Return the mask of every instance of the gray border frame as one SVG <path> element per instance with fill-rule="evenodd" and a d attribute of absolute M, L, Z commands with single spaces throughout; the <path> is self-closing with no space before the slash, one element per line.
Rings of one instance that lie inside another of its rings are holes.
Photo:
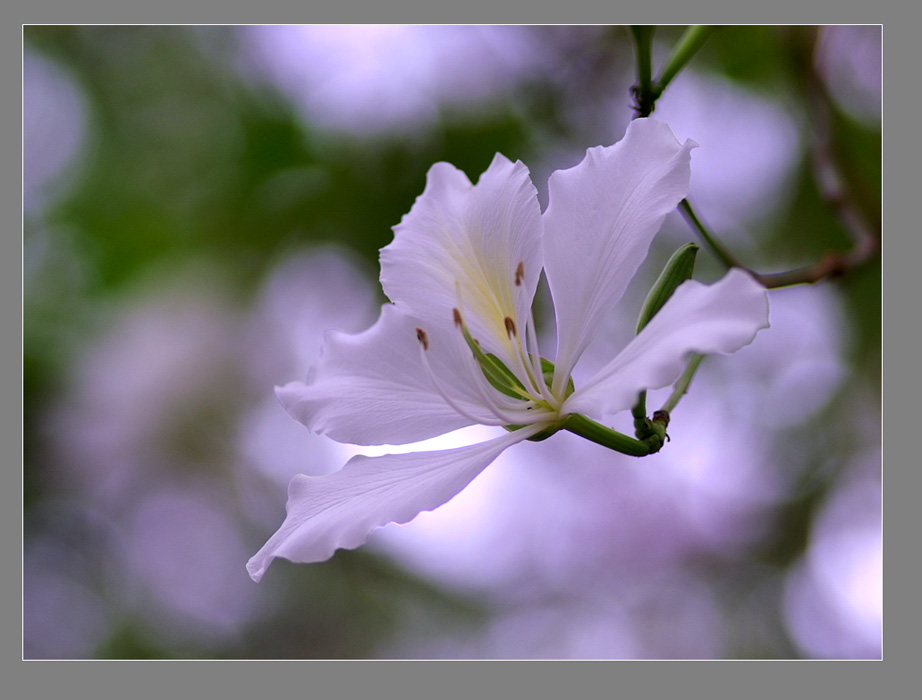
<path fill-rule="evenodd" d="M 679 9 L 647 0 L 630 9 L 594 0 L 536 6 L 523 0 L 487 4 L 487 11 L 469 4 L 437 7 L 420 0 L 387 3 L 347 0 L 320 8 L 288 0 L 281 3 L 228 3 L 217 0 L 129 6 L 114 0 L 61 3 L 36 1 L 5 9 L 2 41 L 4 85 L 13 90 L 12 72 L 21 73 L 21 26 L 25 23 L 226 23 L 309 21 L 531 23 L 661 22 L 786 23 L 881 23 L 884 27 L 884 134 L 885 224 L 884 345 L 885 539 L 885 641 L 883 662 L 716 661 L 712 662 L 258 662 L 22 662 L 21 652 L 21 574 L 17 587 L 13 567 L 4 567 L 2 618 L 3 685 L 17 698 L 91 697 L 102 698 L 218 697 L 235 699 L 287 695 L 312 698 L 390 696 L 409 698 L 532 697 L 643 697 L 774 698 L 790 692 L 795 697 L 837 698 L 900 697 L 915 675 L 919 647 L 910 643 L 919 609 L 909 591 L 918 579 L 918 557 L 901 556 L 916 538 L 917 524 L 907 522 L 907 516 L 918 512 L 911 500 L 920 490 L 918 458 L 912 459 L 906 443 L 914 431 L 912 392 L 921 373 L 910 369 L 907 354 L 914 354 L 918 290 L 907 288 L 910 264 L 919 259 L 920 235 L 906 205 L 919 196 L 912 158 L 918 149 L 905 121 L 917 114 L 913 74 L 918 63 L 916 29 L 919 12 L 880 4 L 798 3 L 793 7 L 740 6 L 727 0 Z M 17 318 L 21 330 L 21 235 L 11 232 L 2 238 L 3 323 L 15 329 L 2 335 L 4 407 L 3 442 L 11 454 L 18 438 L 20 468 L 22 463 L 22 376 L 12 348 Z M 12 464 L 2 471 L 2 545 L 7 559 L 21 552 L 21 471 Z M 21 162 L 21 136 L 12 101 L 3 103 L 4 210 L 11 219 L 21 200 L 10 163 Z M 13 398 L 18 377 L 19 399 Z"/>

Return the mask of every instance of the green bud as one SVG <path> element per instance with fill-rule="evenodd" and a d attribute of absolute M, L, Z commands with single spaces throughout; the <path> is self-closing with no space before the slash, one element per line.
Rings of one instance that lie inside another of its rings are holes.
<path fill-rule="evenodd" d="M 493 387 L 502 393 L 513 398 L 522 398 L 526 396 L 525 388 L 521 383 L 499 358 L 492 354 L 484 353 L 479 344 L 471 335 L 458 310 L 454 309 L 454 317 L 456 326 L 460 328 L 465 341 L 477 360 L 486 379 Z"/>
<path fill-rule="evenodd" d="M 648 294 L 641 311 L 638 321 L 636 330 L 637 334 L 643 329 L 672 295 L 678 286 L 692 277 L 696 256 L 699 246 L 694 243 L 688 243 L 677 250 L 665 265 L 664 269 Z"/>
<path fill-rule="evenodd" d="M 525 388 L 518 379 L 499 358 L 491 353 L 485 354 L 480 351 L 479 355 L 475 354 L 484 375 L 488 382 L 496 389 L 507 396 L 520 399 L 527 395 Z"/>

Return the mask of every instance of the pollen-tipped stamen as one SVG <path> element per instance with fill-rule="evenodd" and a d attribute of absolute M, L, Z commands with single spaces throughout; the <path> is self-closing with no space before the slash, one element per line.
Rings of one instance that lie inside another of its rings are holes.
<path fill-rule="evenodd" d="M 533 381 L 536 396 L 540 396 L 545 402 L 556 409 L 560 406 L 561 402 L 555 398 L 555 394 L 545 382 L 537 336 L 537 330 L 530 299 L 524 299 L 527 312 L 524 334 L 524 346 L 523 350 L 530 363 L 529 377 L 538 378 Z M 527 293 L 520 283 L 524 275 L 524 263 L 520 262 L 516 270 L 516 286 L 520 288 L 519 294 L 523 295 Z M 522 348 L 522 340 L 518 343 Z"/>
<path fill-rule="evenodd" d="M 501 419 L 493 420 L 480 416 L 476 416 L 462 407 L 453 399 L 448 394 L 444 389 L 432 369 L 428 359 L 428 342 L 425 332 L 417 328 L 417 336 L 420 341 L 420 355 L 425 372 L 439 395 L 453 409 L 461 415 L 474 423 L 486 425 L 507 425 L 509 421 Z"/>
<path fill-rule="evenodd" d="M 482 371 L 491 385 L 503 393 L 514 398 L 527 399 L 531 398 L 528 392 L 517 376 L 492 356 L 484 353 L 478 341 L 472 337 L 460 311 L 456 307 L 452 312 L 456 327 L 460 329 L 463 338 L 480 365 Z"/>
<path fill-rule="evenodd" d="M 505 408 L 500 405 L 500 400 L 505 403 L 509 400 L 496 395 L 490 391 L 498 391 L 490 385 L 480 368 L 475 361 L 475 357 L 471 356 L 466 359 L 466 365 L 470 374 L 473 385 L 479 397 L 486 407 L 497 417 L 504 421 L 503 425 L 527 425 L 547 421 L 545 412 L 537 412 L 532 415 L 528 415 L 524 412 L 532 410 L 538 405 L 532 400 L 525 402 L 518 400 Z"/>
<path fill-rule="evenodd" d="M 542 379 L 540 389 L 541 397 L 551 406 L 556 409 L 561 405 L 561 401 L 557 399 L 548 385 L 544 374 L 537 336 L 537 332 L 532 312 L 529 309 L 529 317 L 526 322 L 526 328 L 525 332 L 526 344 L 531 361 L 533 370 Z"/>
<path fill-rule="evenodd" d="M 427 335 L 423 329 L 416 327 L 416 332 L 417 338 L 421 345 L 424 350 L 428 350 L 428 339 Z"/>
<path fill-rule="evenodd" d="M 523 347 L 521 338 L 518 336 L 515 322 L 509 317 L 505 317 L 504 323 L 512 345 L 512 355 L 515 362 L 515 368 L 518 372 L 518 376 L 527 378 L 528 387 L 531 397 L 543 396 L 542 390 L 543 376 L 540 372 L 536 373 L 526 365 L 527 352 Z M 525 381 L 523 378 L 523 385 Z"/>
<path fill-rule="evenodd" d="M 546 391 L 543 387 L 543 376 L 539 370 L 536 374 L 526 365 L 527 355 L 523 348 L 516 324 L 511 316 L 504 316 L 503 320 L 508 342 L 507 347 L 513 362 L 509 367 L 494 356 L 484 352 L 477 341 L 471 335 L 464 319 L 464 312 L 461 283 L 456 279 L 455 284 L 457 307 L 452 309 L 453 321 L 456 327 L 460 328 L 464 338 L 480 365 L 481 370 L 491 386 L 507 396 L 531 401 L 536 399 L 540 402 Z M 524 275 L 524 263 L 519 263 L 515 273 L 520 286 Z"/>

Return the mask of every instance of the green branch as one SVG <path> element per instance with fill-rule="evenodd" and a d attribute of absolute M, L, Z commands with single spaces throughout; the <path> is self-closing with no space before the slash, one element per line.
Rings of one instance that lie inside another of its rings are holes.
<path fill-rule="evenodd" d="M 689 27 L 682 36 L 673 51 L 672 55 L 660 73 L 655 82 L 656 87 L 660 95 L 676 75 L 681 71 L 694 55 L 704 44 L 716 28 L 708 25 L 694 25 Z"/>
<path fill-rule="evenodd" d="M 652 39 L 654 27 L 645 25 L 633 25 L 631 29 L 636 49 L 638 72 L 638 81 L 631 89 L 634 100 L 635 117 L 648 117 L 655 109 L 656 102 L 669 84 L 707 40 L 715 28 L 707 25 L 694 25 L 689 27 L 679 40 L 666 64 L 655 80 L 652 79 Z"/>
<path fill-rule="evenodd" d="M 638 117 L 647 117 L 654 109 L 656 100 L 659 96 L 654 87 L 652 80 L 652 38 L 655 27 L 647 25 L 632 25 L 631 30 L 634 41 L 637 55 L 638 81 L 632 88 L 632 92 L 635 102 L 634 108 Z"/>
<path fill-rule="evenodd" d="M 677 381 L 670 396 L 660 410 L 670 414 L 676 407 L 683 395 L 687 393 L 690 384 L 704 356 L 699 354 L 692 355 L 684 372 Z"/>
<path fill-rule="evenodd" d="M 586 439 L 618 452 L 632 456 L 646 456 L 653 451 L 648 444 L 618 432 L 580 414 L 569 414 L 564 420 L 561 428 Z"/>
<path fill-rule="evenodd" d="M 714 236 L 710 233 L 695 213 L 687 199 L 683 199 L 679 205 L 680 212 L 689 224 L 704 242 L 727 268 L 738 267 L 743 267 L 723 244 Z"/>

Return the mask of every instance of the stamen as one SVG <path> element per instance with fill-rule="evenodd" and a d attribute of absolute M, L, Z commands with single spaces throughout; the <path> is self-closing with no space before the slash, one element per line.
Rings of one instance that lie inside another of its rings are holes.
<path fill-rule="evenodd" d="M 442 398 L 455 410 L 463 416 L 478 423 L 487 424 L 482 418 L 478 418 L 460 407 L 454 400 L 449 397 L 442 387 L 431 367 L 426 354 L 428 347 L 428 337 L 424 330 L 416 327 L 416 332 L 421 348 L 421 356 L 423 364 L 429 378 Z M 483 388 L 479 380 L 486 379 L 480 370 L 473 373 L 475 387 L 480 397 L 491 412 L 503 421 L 497 425 L 522 424 L 535 421 L 522 421 L 510 417 L 499 405 L 496 398 L 491 398 Z M 502 400 L 508 409 L 517 409 L 523 404 L 521 400 L 512 401 L 503 397 Z M 469 370 L 473 363 L 469 361 L 468 363 Z M 529 411 L 534 406 L 527 406 Z M 472 354 L 471 360 L 475 359 Z"/>
<path fill-rule="evenodd" d="M 516 269 L 515 274 L 515 286 L 521 286 L 522 282 L 524 278 L 524 262 L 520 261 Z"/>
<path fill-rule="evenodd" d="M 507 331 L 510 331 L 510 341 L 514 336 L 518 340 L 511 348 L 511 353 L 514 364 L 511 368 L 528 392 L 532 398 L 542 395 L 543 374 L 539 373 L 534 373 L 525 363 L 525 358 L 526 352 L 516 334 L 515 325 L 511 318 L 506 318 L 506 325 Z"/>
<path fill-rule="evenodd" d="M 428 350 L 428 339 L 427 335 L 424 330 L 420 328 L 415 328 L 416 332 L 417 338 L 421 345 L 424 351 Z"/>
<path fill-rule="evenodd" d="M 526 371 L 521 358 L 516 358 L 522 368 L 528 375 L 535 393 L 535 397 L 540 396 L 547 404 L 556 409 L 560 407 L 561 403 L 556 397 L 553 391 L 545 382 L 538 341 L 536 325 L 531 304 L 526 304 L 527 314 L 525 321 L 524 346 L 522 351 L 529 361 L 530 367 Z M 520 272 L 524 276 L 524 263 L 520 262 L 516 272 L 516 284 L 520 286 Z M 518 294 L 523 295 L 527 293 L 523 288 Z"/>
<path fill-rule="evenodd" d="M 428 359 L 427 354 L 421 343 L 420 354 L 424 368 L 428 377 L 438 393 L 445 402 L 453 409 L 461 415 L 476 424 L 499 426 L 511 424 L 508 421 L 500 419 L 496 420 L 476 416 L 464 409 L 453 399 L 445 392 L 432 369 Z"/>
<path fill-rule="evenodd" d="M 540 389 L 531 373 L 525 366 L 522 360 L 521 344 L 510 342 L 507 349 L 515 363 L 508 368 L 520 385 L 522 398 L 528 400 L 540 394 Z M 455 281 L 457 301 L 458 306 L 453 309 L 453 318 L 456 326 L 460 328 L 466 342 L 481 365 L 481 376 L 487 369 L 482 365 L 488 361 L 484 355 L 479 342 L 471 336 L 464 320 L 460 281 Z M 516 324 L 511 317 L 505 316 L 504 321 L 504 326 L 510 341 L 517 336 Z M 520 392 L 516 387 L 510 386 L 510 390 Z M 521 269 L 524 275 L 524 264 L 519 264 Z"/>
<path fill-rule="evenodd" d="M 525 328 L 524 343 L 520 340 L 518 347 L 513 349 L 517 367 L 528 379 L 535 397 L 539 396 L 546 402 L 552 406 L 559 407 L 560 402 L 556 400 L 545 382 L 537 340 L 533 314 L 530 303 L 527 303 L 528 315 L 525 320 Z M 515 286 L 521 288 L 525 272 L 524 261 L 519 261 L 515 273 Z M 510 337 L 517 336 L 517 330 L 512 319 L 507 317 L 505 321 L 506 329 Z M 518 293 L 522 295 L 527 293 L 523 288 Z"/>
<path fill-rule="evenodd" d="M 460 281 L 456 279 L 454 283 L 455 287 L 457 306 L 459 313 L 459 317 L 463 319 L 463 311 L 464 309 L 462 299 L 461 289 L 461 285 Z"/>
<path fill-rule="evenodd" d="M 501 398 L 495 395 L 495 389 L 489 385 L 480 368 L 476 363 L 476 359 L 471 355 L 466 363 L 468 370 L 471 375 L 472 383 L 480 398 L 488 409 L 496 416 L 502 420 L 504 425 L 525 425 L 543 422 L 547 422 L 548 418 L 544 411 L 528 415 L 521 413 L 523 408 L 527 410 L 531 410 L 535 407 L 533 402 L 524 403 L 520 401 L 514 401 L 511 406 L 507 404 L 507 410 L 500 406 L 500 401 L 509 402 L 505 397 Z"/>
<path fill-rule="evenodd" d="M 540 393 L 542 398 L 555 409 L 559 408 L 561 403 L 554 395 L 544 379 L 544 374 L 541 360 L 536 328 L 532 312 L 529 309 L 529 317 L 526 322 L 526 344 L 532 364 L 533 371 L 540 377 Z"/>

